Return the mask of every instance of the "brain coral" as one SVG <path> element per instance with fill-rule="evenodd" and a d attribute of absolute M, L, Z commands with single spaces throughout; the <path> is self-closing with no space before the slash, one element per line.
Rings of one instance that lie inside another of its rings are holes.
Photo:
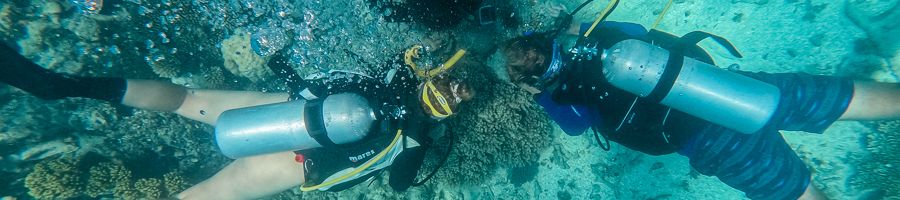
<path fill-rule="evenodd" d="M 439 178 L 443 183 L 458 184 L 464 181 L 469 183 L 483 181 L 499 167 L 519 167 L 532 164 L 538 160 L 540 152 L 550 146 L 550 135 L 553 129 L 550 121 L 541 109 L 533 103 L 530 96 L 516 87 L 500 80 L 490 72 L 488 68 L 479 63 L 468 62 L 462 76 L 468 84 L 472 86 L 477 95 L 472 101 L 462 105 L 458 116 L 449 120 L 448 130 L 458 138 L 454 151 Z"/>
<path fill-rule="evenodd" d="M 268 58 L 260 56 L 253 52 L 250 46 L 250 34 L 239 30 L 237 33 L 226 39 L 222 43 L 221 50 L 224 61 L 224 65 L 226 69 L 235 75 L 247 78 L 252 81 L 257 82 L 273 75 L 266 66 Z"/>

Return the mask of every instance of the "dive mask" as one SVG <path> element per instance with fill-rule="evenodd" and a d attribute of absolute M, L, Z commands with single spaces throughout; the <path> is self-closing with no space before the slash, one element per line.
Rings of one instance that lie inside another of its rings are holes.
<path fill-rule="evenodd" d="M 458 83 L 451 82 L 450 87 L 453 99 L 448 99 L 447 96 L 438 90 L 434 83 L 433 78 L 448 71 L 465 55 L 466 51 L 461 49 L 456 52 L 453 56 L 441 65 L 431 69 L 424 69 L 420 67 L 416 60 L 420 58 L 424 53 L 425 48 L 420 45 L 416 45 L 406 50 L 404 54 L 404 62 L 413 70 L 416 75 L 425 80 L 420 87 L 422 91 L 420 98 L 430 112 L 433 118 L 440 120 L 450 116 L 454 113 L 448 100 L 454 100 L 453 104 L 461 102 L 461 98 L 458 93 L 459 85 Z"/>

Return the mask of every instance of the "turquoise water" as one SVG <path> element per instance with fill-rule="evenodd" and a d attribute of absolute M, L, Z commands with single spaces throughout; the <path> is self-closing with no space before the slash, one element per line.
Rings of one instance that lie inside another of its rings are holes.
<path fill-rule="evenodd" d="M 554 12 L 573 9 L 582 2 L 517 0 L 483 2 L 512 11 L 516 23 L 505 21 L 484 25 L 465 14 L 457 25 L 437 28 L 417 23 L 390 22 L 384 18 L 399 10 L 377 9 L 364 0 L 303 1 L 203 0 L 108 0 L 98 6 L 89 6 L 87 1 L 38 1 L 0 0 L 0 33 L 7 44 L 16 44 L 24 56 L 55 72 L 84 76 L 107 76 L 162 80 L 193 88 L 278 92 L 286 90 L 265 67 L 266 58 L 253 53 L 251 34 L 291 40 L 284 48 L 290 48 L 294 68 L 302 75 L 329 69 L 360 70 L 366 66 L 391 60 L 395 53 L 414 44 L 439 42 L 447 47 L 468 49 L 466 79 L 475 85 L 479 97 L 456 117 L 448 120 L 446 130 L 459 136 L 450 160 L 433 181 L 401 194 L 388 188 L 387 175 L 338 193 L 286 191 L 269 199 L 399 199 L 741 199 L 744 195 L 713 178 L 691 171 L 687 159 L 678 155 L 648 156 L 615 144 L 609 152 L 601 150 L 589 135 L 567 136 L 520 90 L 505 82 L 502 61 L 493 50 L 500 42 L 530 30 L 552 29 Z M 213 138 L 213 127 L 169 113 L 137 110 L 90 99 L 41 100 L 6 85 L 0 87 L 0 197 L 7 199 L 101 199 L 158 198 L 168 196 L 211 176 L 231 160 L 218 153 Z M 656 28 L 679 35 L 695 30 L 704 30 L 730 39 L 746 57 L 738 60 L 710 41 L 701 43 L 721 66 L 731 66 L 750 71 L 789 72 L 846 76 L 888 82 L 900 82 L 900 1 L 734 0 L 730 1 L 675 1 Z M 784 136 L 814 172 L 813 183 L 833 199 L 900 199 L 900 160 L 894 153 L 900 150 L 900 122 L 838 122 L 821 135 L 786 131 Z M 667 1 L 623 1 L 608 20 L 632 22 L 651 27 L 662 12 Z M 575 16 L 575 21 L 591 21 L 609 1 L 595 1 Z M 426 170 L 433 166 L 443 149 L 440 145 L 426 159 Z M 288 34 L 258 34 L 276 31 Z"/>

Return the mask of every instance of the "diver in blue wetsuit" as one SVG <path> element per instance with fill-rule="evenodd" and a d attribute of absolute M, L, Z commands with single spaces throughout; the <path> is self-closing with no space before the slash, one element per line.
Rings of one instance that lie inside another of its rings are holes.
<path fill-rule="evenodd" d="M 573 26 L 566 33 L 583 35 L 586 29 L 593 29 L 593 34 L 581 39 L 571 48 L 562 48 L 554 33 L 536 33 L 512 39 L 504 44 L 502 51 L 507 61 L 509 80 L 535 95 L 535 99 L 568 135 L 579 135 L 590 128 L 603 149 L 609 149 L 608 140 L 651 155 L 678 153 L 688 157 L 693 168 L 703 174 L 715 176 L 728 185 L 744 192 L 750 199 L 820 199 L 825 197 L 814 187 L 810 187 L 811 172 L 787 144 L 778 131 L 787 130 L 821 133 L 836 120 L 877 120 L 900 119 L 900 85 L 851 80 L 846 78 L 795 73 L 772 74 L 759 72 L 728 71 L 716 68 L 712 58 L 695 42 L 708 37 L 714 39 L 740 58 L 739 53 L 723 38 L 699 31 L 680 37 L 654 30 L 648 31 L 638 24 L 606 21 L 593 28 Z"/>

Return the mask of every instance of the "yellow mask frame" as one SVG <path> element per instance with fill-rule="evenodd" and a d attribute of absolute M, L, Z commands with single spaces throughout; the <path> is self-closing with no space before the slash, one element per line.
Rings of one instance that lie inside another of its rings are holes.
<path fill-rule="evenodd" d="M 428 70 L 420 68 L 413 60 L 420 57 L 423 46 L 419 45 L 415 45 L 404 52 L 404 61 L 414 72 L 417 76 L 424 79 L 422 90 L 421 99 L 431 112 L 431 115 L 437 118 L 442 119 L 450 116 L 454 114 L 446 97 L 437 89 L 432 81 L 433 77 L 448 71 L 465 55 L 466 50 L 462 49 L 458 50 L 452 57 L 436 68 Z M 440 112 L 438 108 L 442 109 L 447 112 Z M 434 102 L 429 96 L 434 96 Z M 437 105 L 434 104 L 436 101 Z"/>

